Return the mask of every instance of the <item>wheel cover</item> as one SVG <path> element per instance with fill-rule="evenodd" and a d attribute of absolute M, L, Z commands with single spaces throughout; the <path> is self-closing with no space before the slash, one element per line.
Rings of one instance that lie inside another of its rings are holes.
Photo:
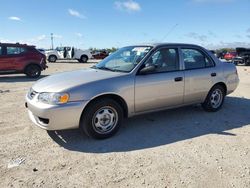
<path fill-rule="evenodd" d="M 86 62 L 87 60 L 87 58 L 86 57 L 82 57 L 82 62 Z"/>
<path fill-rule="evenodd" d="M 223 94 L 221 90 L 219 89 L 215 89 L 212 93 L 210 99 L 210 103 L 213 108 L 218 108 L 221 104 L 223 100 Z"/>
<path fill-rule="evenodd" d="M 97 110 L 94 115 L 92 119 L 92 124 L 93 128 L 97 133 L 102 134 L 106 134 L 112 131 L 116 126 L 118 122 L 118 114 L 116 110 L 112 107 L 108 106 L 106 106 Z"/>
<path fill-rule="evenodd" d="M 51 56 L 50 58 L 50 62 L 51 60 L 52 62 L 56 60 L 55 56 Z"/>
<path fill-rule="evenodd" d="M 30 71 L 30 76 L 35 76 L 39 75 L 39 70 L 36 68 L 31 68 Z"/>

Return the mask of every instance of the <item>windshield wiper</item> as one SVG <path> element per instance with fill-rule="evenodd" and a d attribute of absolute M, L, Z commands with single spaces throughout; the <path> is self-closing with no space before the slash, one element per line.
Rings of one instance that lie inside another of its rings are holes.
<path fill-rule="evenodd" d="M 95 67 L 98 69 L 111 71 L 115 71 L 116 70 L 106 67 Z"/>
<path fill-rule="evenodd" d="M 123 72 L 127 73 L 127 71 L 125 71 L 117 69 L 113 69 L 106 67 L 98 67 L 94 65 L 95 66 L 93 66 L 90 68 L 96 69 L 105 70 L 115 72 Z"/>

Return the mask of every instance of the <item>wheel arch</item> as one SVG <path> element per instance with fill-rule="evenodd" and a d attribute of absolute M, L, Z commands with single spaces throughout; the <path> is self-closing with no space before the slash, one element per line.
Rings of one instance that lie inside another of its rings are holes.
<path fill-rule="evenodd" d="M 80 59 L 83 57 L 87 57 L 87 59 L 90 59 L 88 55 L 86 54 L 81 54 Z"/>
<path fill-rule="evenodd" d="M 40 64 L 34 62 L 30 62 L 26 64 L 23 70 L 24 74 L 25 73 L 28 67 L 32 65 L 36 66 L 40 68 L 41 71 L 42 69 L 42 68 Z"/>
<path fill-rule="evenodd" d="M 48 61 L 51 56 L 55 56 L 57 61 L 59 58 L 57 54 L 48 54 L 47 59 L 48 59 Z"/>
<path fill-rule="evenodd" d="M 94 97 L 90 100 L 84 108 L 82 114 L 84 113 L 86 109 L 90 106 L 92 102 L 102 99 L 106 98 L 111 99 L 117 102 L 121 107 L 123 111 L 124 115 L 124 117 L 128 117 L 128 107 L 126 102 L 120 95 L 112 93 L 105 93 L 107 94 L 102 94 Z"/>
<path fill-rule="evenodd" d="M 223 82 L 219 82 L 215 84 L 214 84 L 212 88 L 210 90 L 217 85 L 219 85 L 223 87 L 226 95 L 227 93 L 227 87 L 225 83 Z"/>

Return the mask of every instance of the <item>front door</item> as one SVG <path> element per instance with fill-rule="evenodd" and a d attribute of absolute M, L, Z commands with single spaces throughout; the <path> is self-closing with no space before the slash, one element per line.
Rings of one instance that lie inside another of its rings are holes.
<path fill-rule="evenodd" d="M 160 48 L 144 63 L 143 67 L 152 66 L 152 64 L 155 68 L 153 71 L 146 74 L 140 74 L 136 75 L 135 82 L 135 113 L 153 110 L 176 106 L 183 104 L 184 82 L 184 72 L 180 70 L 179 57 L 177 48 Z"/>

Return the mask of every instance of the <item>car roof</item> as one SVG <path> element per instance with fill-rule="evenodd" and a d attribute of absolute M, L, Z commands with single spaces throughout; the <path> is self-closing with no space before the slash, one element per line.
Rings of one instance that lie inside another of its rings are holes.
<path fill-rule="evenodd" d="M 196 47 L 203 48 L 200 46 L 195 44 L 181 43 L 140 43 L 142 44 L 132 45 L 133 46 L 150 46 L 154 47 L 169 46 L 185 46 Z"/>
<path fill-rule="evenodd" d="M 25 47 L 34 47 L 36 46 L 24 44 L 16 43 L 0 43 L 0 45 L 8 46 L 12 46 Z"/>

